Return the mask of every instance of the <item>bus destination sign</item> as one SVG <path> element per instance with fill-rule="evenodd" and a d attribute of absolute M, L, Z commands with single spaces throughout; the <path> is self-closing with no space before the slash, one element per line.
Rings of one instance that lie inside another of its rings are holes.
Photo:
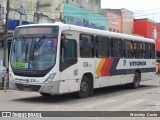
<path fill-rule="evenodd" d="M 49 34 L 58 33 L 58 27 L 28 27 L 24 28 L 19 28 L 16 33 L 20 35 L 33 34 Z"/>

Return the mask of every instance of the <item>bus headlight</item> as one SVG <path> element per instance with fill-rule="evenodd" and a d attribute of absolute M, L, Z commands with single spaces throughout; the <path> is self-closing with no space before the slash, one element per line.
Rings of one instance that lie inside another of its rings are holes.
<path fill-rule="evenodd" d="M 46 79 L 44 83 L 51 83 L 55 77 L 56 75 L 56 73 L 51 74 L 47 79 Z"/>

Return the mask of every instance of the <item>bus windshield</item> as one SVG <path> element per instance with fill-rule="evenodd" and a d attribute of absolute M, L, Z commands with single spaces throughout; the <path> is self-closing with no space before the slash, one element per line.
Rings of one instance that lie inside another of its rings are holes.
<path fill-rule="evenodd" d="M 13 44 L 11 58 L 11 64 L 13 68 L 18 69 L 35 70 L 46 70 L 54 66 L 56 58 L 57 40 L 57 38 L 55 37 L 49 37 L 43 36 L 41 37 L 34 37 L 36 38 L 29 37 L 25 38 L 25 37 L 14 38 L 13 40 Z"/>

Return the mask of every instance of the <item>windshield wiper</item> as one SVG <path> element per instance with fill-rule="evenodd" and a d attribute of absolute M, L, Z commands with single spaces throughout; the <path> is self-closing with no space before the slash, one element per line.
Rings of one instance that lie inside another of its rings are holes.
<path fill-rule="evenodd" d="M 38 41 L 35 46 L 34 45 L 33 51 L 31 55 L 31 58 L 33 61 L 34 57 L 34 52 L 38 50 L 39 49 L 41 45 L 44 41 L 46 37 L 47 36 L 43 35 L 42 36 Z"/>
<path fill-rule="evenodd" d="M 44 41 L 46 37 L 47 36 L 43 35 L 42 36 L 38 41 L 35 46 L 33 50 L 33 52 L 38 50 L 39 49 L 41 45 Z"/>

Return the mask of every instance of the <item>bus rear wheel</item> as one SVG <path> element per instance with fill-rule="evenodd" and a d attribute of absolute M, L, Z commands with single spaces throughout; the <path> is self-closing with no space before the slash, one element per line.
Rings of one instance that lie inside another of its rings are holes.
<path fill-rule="evenodd" d="M 133 83 L 131 83 L 131 87 L 134 89 L 138 88 L 140 85 L 141 77 L 139 73 L 137 71 L 134 76 Z"/>
<path fill-rule="evenodd" d="M 39 93 L 43 96 L 46 97 L 51 96 L 51 94 L 45 93 Z"/>
<path fill-rule="evenodd" d="M 90 94 L 91 89 L 91 85 L 89 80 L 88 77 L 84 76 L 83 76 L 80 87 L 80 91 L 78 93 L 78 97 L 83 98 L 88 97 Z"/>

